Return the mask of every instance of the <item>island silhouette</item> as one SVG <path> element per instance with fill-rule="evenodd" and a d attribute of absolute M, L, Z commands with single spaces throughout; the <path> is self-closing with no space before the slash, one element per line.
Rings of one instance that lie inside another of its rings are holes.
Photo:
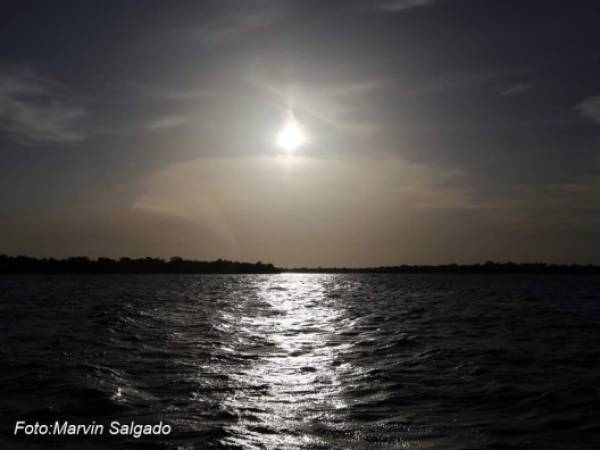
<path fill-rule="evenodd" d="M 0 274 L 52 274 L 57 273 L 68 274 L 101 273 L 108 274 L 263 274 L 286 273 L 354 273 L 473 274 L 600 274 L 600 265 L 552 264 L 540 262 L 529 263 L 497 262 L 490 261 L 480 264 L 405 265 L 370 267 L 307 267 L 283 268 L 259 261 L 254 263 L 219 259 L 212 261 L 186 260 L 180 257 L 173 257 L 166 259 L 146 257 L 142 258 L 123 257 L 116 259 L 102 257 L 95 259 L 83 256 L 60 259 L 52 258 L 39 258 L 27 256 L 10 256 L 2 254 L 0 258 Z"/>

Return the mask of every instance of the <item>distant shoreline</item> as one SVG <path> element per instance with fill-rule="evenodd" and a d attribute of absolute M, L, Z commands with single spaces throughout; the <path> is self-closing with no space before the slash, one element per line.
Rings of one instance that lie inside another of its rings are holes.
<path fill-rule="evenodd" d="M 356 268 L 334 267 L 299 268 L 279 268 L 270 263 L 258 262 L 254 263 L 223 260 L 208 261 L 186 260 L 175 256 L 167 260 L 157 258 L 129 258 L 125 257 L 118 259 L 103 258 L 91 259 L 87 257 L 73 257 L 63 259 L 0 255 L 0 274 L 257 274 L 302 273 L 347 274 L 352 273 L 375 274 L 600 274 L 600 265 L 576 265 L 536 263 L 488 262 L 481 264 L 406 265 Z"/>

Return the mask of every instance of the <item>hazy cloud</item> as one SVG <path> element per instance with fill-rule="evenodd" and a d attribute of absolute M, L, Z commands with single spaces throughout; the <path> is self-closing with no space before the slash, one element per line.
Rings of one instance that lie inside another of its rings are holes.
<path fill-rule="evenodd" d="M 189 34 L 200 43 L 208 45 L 218 45 L 223 44 L 237 40 L 251 33 L 268 27 L 278 22 L 285 17 L 285 2 L 282 1 L 278 2 L 260 2 L 248 3 L 243 8 L 239 2 L 227 13 L 223 15 L 219 15 L 211 19 L 197 28 L 188 30 Z"/>
<path fill-rule="evenodd" d="M 14 140 L 22 144 L 47 143 L 72 143 L 84 140 L 87 136 L 84 132 L 76 128 L 76 121 L 87 115 L 84 108 L 70 105 L 64 89 L 60 84 L 41 77 L 29 70 L 8 70 L 0 73 L 0 130 L 4 131 Z"/>
<path fill-rule="evenodd" d="M 600 125 L 600 96 L 593 96 L 585 99 L 583 101 L 576 105 L 576 109 L 580 112 L 582 116 Z"/>
<path fill-rule="evenodd" d="M 454 175 L 422 165 L 408 163 L 397 158 L 383 160 L 365 159 L 328 160 L 323 158 L 253 156 L 238 158 L 204 158 L 173 164 L 145 177 L 137 182 L 140 196 L 132 202 L 131 211 L 158 215 L 196 225 L 212 242 L 220 245 L 219 256 L 253 259 L 258 255 L 276 263 L 290 265 L 311 263 L 310 255 L 316 248 L 329 249 L 317 258 L 317 263 L 337 265 L 340 252 L 351 242 L 371 241 L 373 233 L 381 237 L 376 247 L 367 246 L 353 255 L 356 261 L 377 260 L 376 254 L 397 238 L 399 227 L 411 227 L 414 216 L 445 208 L 472 208 L 462 189 L 440 189 L 431 186 L 431 180 L 439 180 Z M 348 220 L 353 222 L 354 229 L 347 227 Z M 387 220 L 379 220 L 383 213 Z M 190 242 L 199 240 L 197 235 Z"/>
<path fill-rule="evenodd" d="M 502 96 L 514 96 L 519 95 L 531 89 L 535 85 L 530 82 L 522 82 L 510 86 L 502 90 L 499 95 Z"/>
<path fill-rule="evenodd" d="M 189 124 L 194 118 L 190 116 L 168 116 L 166 117 L 162 117 L 151 121 L 146 124 L 146 128 L 153 131 L 158 131 L 175 128 Z"/>
<path fill-rule="evenodd" d="M 378 9 L 385 11 L 394 12 L 402 12 L 413 8 L 425 6 L 442 1 L 440 0 L 390 0 L 379 4 Z"/>
<path fill-rule="evenodd" d="M 129 83 L 132 87 L 138 90 L 141 94 L 163 100 L 182 101 L 187 100 L 191 100 L 203 98 L 212 98 L 223 95 L 221 93 L 213 90 L 200 88 L 178 88 L 161 86 L 157 86 L 140 83 Z"/>

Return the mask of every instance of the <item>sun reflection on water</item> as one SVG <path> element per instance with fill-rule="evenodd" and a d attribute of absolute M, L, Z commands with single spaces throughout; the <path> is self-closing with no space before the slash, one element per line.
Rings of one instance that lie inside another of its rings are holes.
<path fill-rule="evenodd" d="M 224 444 L 241 446 L 245 448 L 301 448 L 325 444 L 310 429 L 329 416 L 331 411 L 346 409 L 340 373 L 351 369 L 348 364 L 335 366 L 335 356 L 349 345 L 336 339 L 336 329 L 343 317 L 343 310 L 326 298 L 322 276 L 272 276 L 268 282 L 260 282 L 256 299 L 246 299 L 245 314 L 237 318 L 236 332 L 238 343 L 246 347 L 245 356 L 251 359 L 251 363 L 241 367 L 239 371 L 228 374 L 236 388 L 235 393 L 224 399 L 224 409 L 238 417 L 238 421 L 227 427 L 228 436 L 223 440 Z M 247 346 L 260 341 L 261 345 Z"/>

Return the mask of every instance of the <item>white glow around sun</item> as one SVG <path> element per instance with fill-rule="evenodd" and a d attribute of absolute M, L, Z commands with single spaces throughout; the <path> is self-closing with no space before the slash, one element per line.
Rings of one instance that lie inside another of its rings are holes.
<path fill-rule="evenodd" d="M 276 140 L 277 146 L 286 151 L 291 152 L 306 144 L 308 139 L 301 125 L 294 119 L 289 118 L 282 129 L 277 133 Z"/>

